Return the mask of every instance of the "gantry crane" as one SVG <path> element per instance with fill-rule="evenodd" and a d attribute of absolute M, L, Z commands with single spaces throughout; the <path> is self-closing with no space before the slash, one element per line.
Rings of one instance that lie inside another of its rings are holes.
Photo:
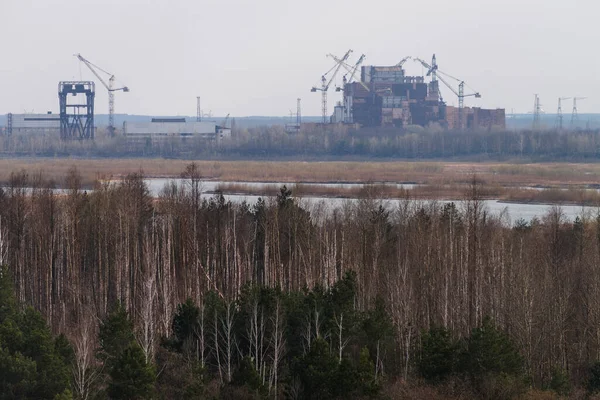
<path fill-rule="evenodd" d="M 319 88 L 313 86 L 311 89 L 311 92 L 321 91 L 322 97 L 322 122 L 326 125 L 328 117 L 327 110 L 327 91 L 331 83 L 332 83 L 343 64 L 349 57 L 352 51 L 351 49 L 346 52 L 343 58 L 339 62 L 335 56 L 327 55 L 332 57 L 336 60 L 336 64 L 321 77 L 321 87 Z M 333 71 L 334 71 L 329 80 L 326 78 L 328 74 Z"/>
<path fill-rule="evenodd" d="M 117 88 L 114 87 L 115 78 L 114 74 L 110 73 L 95 65 L 88 60 L 84 58 L 81 54 L 74 55 L 84 64 L 86 65 L 108 91 L 109 105 L 109 121 L 108 128 L 110 136 L 114 136 L 115 131 L 114 120 L 114 92 L 118 91 L 129 92 L 129 88 L 125 86 Z M 108 85 L 106 82 L 100 75 L 98 72 L 99 71 L 109 76 Z"/>
<path fill-rule="evenodd" d="M 472 96 L 476 98 L 481 98 L 480 92 L 475 92 L 468 94 L 463 93 L 466 85 L 464 81 L 441 71 L 438 67 L 435 54 L 433 56 L 431 65 L 419 58 L 414 59 L 428 69 L 427 76 L 431 76 L 432 82 L 439 80 L 453 92 L 458 98 L 459 120 L 459 129 L 463 129 L 464 98 Z M 458 87 L 458 91 L 443 78 L 443 76 L 459 82 Z M 441 93 L 439 93 L 440 99 L 443 102 Z"/>

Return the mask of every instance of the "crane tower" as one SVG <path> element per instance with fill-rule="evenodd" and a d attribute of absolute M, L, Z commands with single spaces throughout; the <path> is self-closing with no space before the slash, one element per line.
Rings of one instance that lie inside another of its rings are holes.
<path fill-rule="evenodd" d="M 481 98 L 481 94 L 479 92 L 473 91 L 473 93 L 467 94 L 464 93 L 464 88 L 466 84 L 464 80 L 456 78 L 439 70 L 435 54 L 433 54 L 431 65 L 420 58 L 414 58 L 414 60 L 420 63 L 428 70 L 427 76 L 431 76 L 432 82 L 438 90 L 440 100 L 443 100 L 437 84 L 438 79 L 446 86 L 458 97 L 458 126 L 460 130 L 466 128 L 464 110 L 464 98 L 472 96 L 476 98 Z M 458 83 L 458 92 L 444 77 L 457 81 Z"/>
<path fill-rule="evenodd" d="M 114 88 L 115 78 L 114 74 L 110 73 L 95 65 L 88 60 L 84 58 L 81 54 L 74 55 L 85 65 L 86 65 L 108 91 L 109 105 L 109 123 L 108 128 L 110 136 L 114 136 L 115 131 L 114 116 L 114 93 L 118 91 L 129 92 L 129 88 L 127 86 L 123 86 L 118 88 Z M 108 85 L 106 82 L 101 76 L 99 72 L 105 73 L 108 77 Z"/>
<path fill-rule="evenodd" d="M 336 60 L 336 64 L 321 77 L 321 87 L 317 87 L 315 86 L 311 88 L 311 92 L 321 91 L 322 97 L 321 101 L 322 109 L 322 120 L 323 124 L 326 124 L 328 119 L 327 106 L 327 92 L 330 86 L 343 64 L 348 58 L 352 52 L 351 48 L 344 55 L 340 61 L 334 55 L 327 55 Z M 327 79 L 327 75 L 333 71 L 333 73 L 329 79 Z"/>

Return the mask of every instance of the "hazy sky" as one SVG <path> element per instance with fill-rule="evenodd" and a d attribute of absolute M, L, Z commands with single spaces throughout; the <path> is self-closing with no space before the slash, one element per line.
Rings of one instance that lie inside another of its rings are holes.
<path fill-rule="evenodd" d="M 389 0 L 251 0 L 0 0 L 0 113 L 58 110 L 57 81 L 94 78 L 72 55 L 77 52 L 113 74 L 131 89 L 131 93 L 116 93 L 116 113 L 163 115 L 195 115 L 197 94 L 201 96 L 203 109 L 217 115 L 287 115 L 301 97 L 304 115 L 320 115 L 320 95 L 309 90 L 332 64 L 326 53 L 341 55 L 349 48 L 354 49 L 352 61 L 364 52 L 367 56 L 365 64 L 392 65 L 407 55 L 429 59 L 436 52 L 440 69 L 462 79 L 483 95 L 481 99 L 468 98 L 465 104 L 527 112 L 532 109 L 534 93 L 539 93 L 545 111 L 554 114 L 558 96 L 588 96 L 579 105 L 580 112 L 600 112 L 600 31 L 599 27 L 600 3 L 596 0 L 442 0 L 416 1 Z M 96 113 L 107 113 L 107 92 L 98 87 Z M 422 74 L 422 67 L 409 61 L 405 66 L 409 74 Z M 341 95 L 330 90 L 329 103 L 330 110 Z M 457 103 L 455 96 L 445 89 L 444 94 L 449 104 Z M 570 112 L 570 100 L 564 107 Z"/>

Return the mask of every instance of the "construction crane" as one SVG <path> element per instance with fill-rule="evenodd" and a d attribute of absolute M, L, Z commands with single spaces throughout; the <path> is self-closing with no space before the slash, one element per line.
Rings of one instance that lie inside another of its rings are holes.
<path fill-rule="evenodd" d="M 222 124 L 222 128 L 227 128 L 227 123 L 229 119 L 230 115 L 230 113 L 228 113 L 225 118 Z"/>
<path fill-rule="evenodd" d="M 395 65 L 398 67 L 402 67 L 407 60 L 411 59 L 411 56 L 406 56 L 408 57 L 404 57 L 398 64 Z"/>
<path fill-rule="evenodd" d="M 342 91 L 348 83 L 352 83 L 360 66 L 363 62 L 367 55 L 362 54 L 353 66 L 348 64 L 335 56 L 331 54 L 329 56 L 333 58 L 337 62 L 345 68 L 347 72 L 343 77 L 343 83 L 342 87 L 337 86 L 336 89 L 337 92 Z M 352 123 L 352 115 L 351 108 L 352 110 L 351 97 L 344 97 L 344 122 L 348 123 Z M 358 81 L 368 93 L 370 91 L 369 87 L 361 80 Z M 350 78 L 346 78 L 348 74 L 350 74 Z"/>
<path fill-rule="evenodd" d="M 563 129 L 563 118 L 562 105 L 562 101 L 572 99 L 569 97 L 559 97 L 558 100 L 557 116 L 556 125 L 556 129 L 561 130 Z"/>
<path fill-rule="evenodd" d="M 352 66 L 343 61 L 334 55 L 330 54 L 328 56 L 332 58 L 337 62 L 341 64 L 347 71 L 347 73 L 351 74 L 350 79 L 346 79 L 346 73 L 343 77 L 343 84 L 350 83 L 352 82 L 357 71 L 359 66 L 360 66 L 366 57 L 363 53 L 354 66 Z M 361 81 L 358 82 L 366 89 L 364 90 L 370 91 L 369 87 Z M 336 91 L 340 91 L 343 89 L 340 87 L 336 87 Z"/>
<path fill-rule="evenodd" d="M 129 88 L 125 86 L 117 88 L 114 87 L 115 79 L 114 74 L 108 72 L 92 63 L 79 54 L 74 55 L 84 64 L 86 65 L 108 91 L 109 105 L 109 121 L 108 128 L 110 136 L 114 136 L 115 131 L 114 118 L 114 92 L 118 91 L 129 92 Z M 98 71 L 102 72 L 108 76 L 108 83 L 102 78 Z"/>
<path fill-rule="evenodd" d="M 362 54 L 354 65 L 355 66 L 351 66 L 345 63 L 342 63 L 342 64 L 348 72 L 343 76 L 343 81 L 344 85 L 347 83 L 352 83 L 357 72 L 359 67 L 362 63 L 366 57 L 365 54 Z M 347 78 L 347 76 L 349 73 L 351 77 Z"/>
<path fill-rule="evenodd" d="M 343 63 L 345 63 L 353 50 L 349 49 L 339 62 L 336 57 L 330 54 L 328 55 L 336 60 L 336 64 L 321 77 L 321 87 L 319 88 L 314 86 L 311 88 L 311 92 L 321 91 L 322 97 L 322 120 L 323 124 L 327 123 L 328 116 L 327 111 L 327 91 L 330 85 L 333 81 L 337 75 Z M 327 79 L 327 75 L 333 71 L 330 80 Z"/>
<path fill-rule="evenodd" d="M 464 91 L 466 84 L 463 80 L 456 78 L 439 70 L 436 60 L 435 53 L 433 56 L 431 65 L 419 58 L 415 58 L 415 60 L 422 64 L 428 70 L 427 75 L 432 77 L 432 81 L 437 81 L 438 79 L 454 93 L 458 98 L 459 120 L 459 129 L 463 129 L 463 120 L 464 98 L 472 96 L 476 98 L 482 98 L 479 92 L 474 92 L 469 94 L 465 94 Z M 459 82 L 457 90 L 442 77 L 444 76 Z M 442 98 L 441 93 L 439 93 L 441 102 Z"/>

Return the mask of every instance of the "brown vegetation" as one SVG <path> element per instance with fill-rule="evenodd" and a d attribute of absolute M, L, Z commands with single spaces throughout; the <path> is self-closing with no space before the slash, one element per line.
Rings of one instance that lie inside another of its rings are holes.
<path fill-rule="evenodd" d="M 381 184 L 368 184 L 346 187 L 339 185 L 328 186 L 316 184 L 293 184 L 287 185 L 294 193 L 295 197 L 312 197 L 357 199 L 372 197 L 390 199 L 446 200 L 462 200 L 469 184 L 426 185 L 416 185 L 412 187 L 403 188 L 396 185 L 380 183 Z M 573 204 L 591 206 L 600 206 L 600 192 L 596 189 L 568 189 L 548 188 L 544 189 L 503 187 L 498 185 L 482 185 L 479 192 L 482 199 L 497 199 L 508 202 L 554 204 Z M 241 183 L 224 183 L 217 186 L 216 192 L 227 194 L 265 196 L 274 196 L 279 193 L 280 187 L 274 184 L 267 184 L 259 187 Z"/>
<path fill-rule="evenodd" d="M 567 370 L 574 382 L 583 382 L 588 364 L 600 358 L 600 222 L 593 220 L 566 221 L 557 207 L 539 222 L 507 227 L 501 218 L 490 214 L 483 208 L 481 187 L 475 182 L 469 187 L 468 201 L 460 206 L 406 200 L 393 210 L 386 210 L 377 198 L 366 197 L 331 214 L 307 213 L 284 194 L 253 207 L 229 203 L 218 197 L 208 202 L 200 200 L 198 167 L 187 168 L 185 184 L 168 186 L 157 201 L 153 201 L 141 175 L 131 175 L 121 182 L 100 184 L 88 195 L 81 190 L 81 177 L 72 169 L 64 181 L 70 193 L 59 197 L 51 192 L 42 178 L 13 173 L 5 190 L 0 191 L 0 261 L 11 266 L 19 300 L 39 308 L 54 329 L 80 340 L 82 351 L 89 351 L 87 318 L 105 315 L 113 303 L 122 302 L 134 319 L 148 358 L 153 356 L 160 335 L 168 335 L 176 305 L 191 297 L 200 305 L 207 290 L 214 290 L 222 298 L 234 300 L 246 282 L 293 290 L 320 285 L 329 287 L 351 269 L 357 273 L 359 295 L 354 303 L 359 311 L 368 308 L 378 298 L 384 299 L 395 327 L 396 349 L 386 356 L 404 378 L 412 376 L 422 328 L 446 326 L 458 337 L 466 336 L 489 315 L 511 336 L 526 360 L 527 372 L 538 387 L 547 383 L 553 367 Z"/>
<path fill-rule="evenodd" d="M 307 162 L 285 161 L 196 161 L 197 165 L 205 179 L 228 181 L 281 182 L 412 182 L 431 185 L 464 184 L 470 182 L 470 177 L 474 174 L 487 185 L 520 187 L 525 186 L 572 186 L 595 185 L 600 181 L 600 164 L 542 163 L 534 164 L 480 163 L 427 162 Z M 63 178 L 70 168 L 76 167 L 85 185 L 92 185 L 97 178 L 117 178 L 141 171 L 148 177 L 177 177 L 189 162 L 184 160 L 134 158 L 130 159 L 82 159 L 60 158 L 0 158 L 0 181 L 7 182 L 11 172 L 24 170 L 31 175 L 43 171 L 46 178 L 62 183 Z"/>

